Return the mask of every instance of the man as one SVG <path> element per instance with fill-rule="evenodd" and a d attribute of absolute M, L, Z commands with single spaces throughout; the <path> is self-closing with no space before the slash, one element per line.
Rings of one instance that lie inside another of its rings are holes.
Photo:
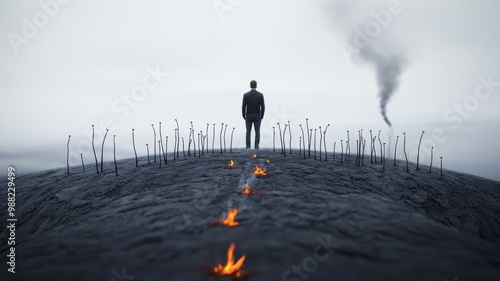
<path fill-rule="evenodd" d="M 254 126 L 255 134 L 255 144 L 254 142 L 255 149 L 259 149 L 260 135 L 260 131 L 261 121 L 264 117 L 265 107 L 264 98 L 263 94 L 256 90 L 257 86 L 257 82 L 253 79 L 250 84 L 251 91 L 245 93 L 243 97 L 242 110 L 242 115 L 246 122 L 246 147 L 247 149 L 251 147 L 251 133 L 252 125 Z"/>

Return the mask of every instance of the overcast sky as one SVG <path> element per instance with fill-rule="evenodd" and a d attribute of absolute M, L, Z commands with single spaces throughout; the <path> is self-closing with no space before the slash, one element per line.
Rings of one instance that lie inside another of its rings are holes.
<path fill-rule="evenodd" d="M 267 110 L 262 129 L 262 147 L 272 147 L 272 126 L 291 121 L 294 146 L 298 147 L 299 125 L 309 117 L 311 128 L 331 124 L 327 135 L 330 150 L 334 142 L 346 138 L 346 130 L 382 130 L 382 138 L 389 143 L 389 128 L 380 114 L 379 81 L 396 83 L 386 106 L 387 115 L 393 125 L 394 136 L 407 132 L 410 151 L 414 151 L 422 130 L 426 131 L 424 138 L 429 147 L 434 144 L 436 155 L 444 157 L 447 168 L 499 180 L 500 136 L 500 38 L 500 2 L 492 0 L 398 1 L 259 0 L 119 1 L 42 1 L 0 1 L 0 93 L 3 101 L 0 116 L 0 167 L 14 165 L 23 173 L 65 165 L 67 135 L 72 134 L 72 165 L 76 166 L 80 152 L 90 164 L 92 160 L 88 144 L 93 123 L 100 138 L 107 127 L 110 131 L 105 151 L 112 151 L 112 134 L 117 134 L 117 148 L 120 158 L 133 157 L 130 129 L 135 127 L 139 154 L 145 155 L 145 143 L 152 143 L 153 135 L 151 125 L 162 121 L 163 135 L 174 136 L 175 118 L 179 120 L 182 135 L 187 139 L 191 120 L 197 131 L 206 130 L 206 124 L 217 124 L 217 135 L 222 123 L 228 124 L 228 136 L 235 126 L 235 147 L 244 146 L 244 122 L 241 116 L 241 95 L 249 89 L 249 80 L 258 80 L 258 90 L 265 94 Z M 427 146 L 422 160 L 427 164 L 429 160 Z M 106 153 L 105 160 L 112 160 L 112 154 Z"/>

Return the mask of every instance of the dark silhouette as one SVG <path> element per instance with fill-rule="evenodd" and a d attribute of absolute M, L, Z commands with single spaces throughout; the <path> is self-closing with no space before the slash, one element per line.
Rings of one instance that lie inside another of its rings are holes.
<path fill-rule="evenodd" d="M 245 93 L 243 97 L 242 108 L 242 115 L 246 122 L 246 148 L 251 148 L 251 133 L 252 125 L 254 126 L 255 134 L 255 140 L 254 145 L 255 149 L 259 149 L 260 137 L 260 131 L 261 121 L 264 117 L 265 107 L 264 98 L 263 94 L 256 90 L 257 86 L 257 82 L 253 79 L 250 84 L 251 91 Z"/>

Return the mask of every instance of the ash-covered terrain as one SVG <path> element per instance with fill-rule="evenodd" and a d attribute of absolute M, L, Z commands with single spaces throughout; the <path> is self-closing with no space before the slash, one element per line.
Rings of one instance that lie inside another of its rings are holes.
<path fill-rule="evenodd" d="M 170 153 L 167 164 L 147 163 L 147 158 L 139 158 L 139 167 L 135 167 L 135 158 L 118 161 L 118 176 L 114 175 L 114 163 L 105 163 L 104 172 L 96 174 L 95 166 L 87 164 L 85 173 L 81 167 L 71 167 L 70 175 L 63 169 L 24 176 L 16 179 L 16 274 L 7 273 L 7 229 L 1 232 L 2 252 L 1 280 L 231 280 L 209 274 L 214 265 L 225 264 L 229 244 L 235 243 L 235 259 L 245 255 L 242 271 L 246 272 L 248 280 L 455 280 L 500 280 L 500 183 L 477 177 L 445 170 L 441 179 L 438 167 L 429 174 L 429 167 L 421 165 L 420 172 L 410 163 L 410 173 L 406 172 L 406 163 L 399 162 L 397 167 L 388 159 L 384 171 L 381 163 L 370 163 L 370 157 L 365 155 L 364 166 L 357 166 L 352 155 L 350 163 L 341 162 L 338 154 L 333 162 L 331 153 L 327 162 L 298 156 L 298 150 L 286 156 L 271 150 L 258 150 L 256 159 L 252 158 L 253 150 L 239 150 L 233 153 L 211 153 L 198 157 L 182 157 L 174 161 Z M 230 208 L 238 208 L 237 227 L 220 226 L 216 223 L 227 214 Z M 254 176 L 255 164 L 266 170 L 267 176 Z M 1 222 L 7 221 L 6 200 L 2 200 Z M 255 195 L 247 196 L 240 194 L 247 182 Z M 7 198 L 5 187 L 0 193 L 2 198 Z M 229 160 L 234 160 L 235 167 L 228 167 Z"/>

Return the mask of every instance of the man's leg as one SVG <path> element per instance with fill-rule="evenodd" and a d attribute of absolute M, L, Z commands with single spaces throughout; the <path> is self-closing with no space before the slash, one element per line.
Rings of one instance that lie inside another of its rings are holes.
<path fill-rule="evenodd" d="M 246 126 L 246 148 L 250 148 L 251 146 L 251 135 L 252 123 L 253 123 L 251 119 L 247 117 L 245 120 Z"/>
<path fill-rule="evenodd" d="M 260 140 L 260 133 L 261 121 L 260 117 L 254 121 L 255 135 L 255 148 L 257 149 L 259 148 Z"/>

